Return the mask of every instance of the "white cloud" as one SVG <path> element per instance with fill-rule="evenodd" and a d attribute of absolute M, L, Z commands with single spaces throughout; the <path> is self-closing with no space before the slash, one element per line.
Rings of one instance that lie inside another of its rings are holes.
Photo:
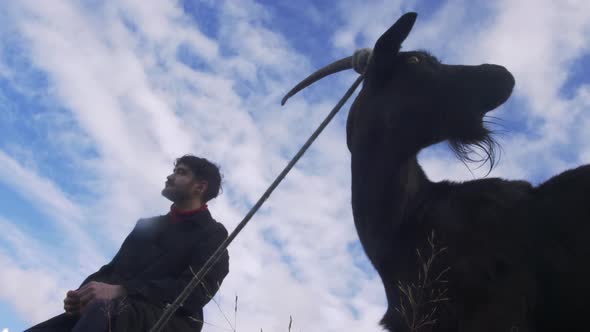
<path fill-rule="evenodd" d="M 67 292 L 56 278 L 53 277 L 53 272 L 40 267 L 23 269 L 18 267 L 18 263 L 0 252 L 0 263 L 3 267 L 0 277 L 3 286 L 0 290 L 0 298 L 8 299 L 14 306 L 16 312 L 20 313 L 24 319 L 25 318 L 31 322 L 39 322 L 47 319 L 61 312 L 61 307 L 57 304 L 64 299 L 58 296 Z M 61 288 L 62 292 L 58 292 Z"/>
<path fill-rule="evenodd" d="M 17 162 L 0 150 L 0 181 L 5 183 L 19 194 L 32 205 L 34 205 L 41 210 L 51 219 L 57 222 L 55 226 L 57 226 L 56 232 L 61 232 L 66 236 L 72 239 L 66 246 L 74 246 L 79 253 L 79 263 L 87 267 L 84 262 L 92 264 L 102 259 L 102 257 L 96 253 L 96 248 L 90 238 L 88 233 L 84 230 L 85 226 L 83 215 L 79 207 L 66 196 L 54 183 L 23 167 Z"/>
<path fill-rule="evenodd" d="M 400 16 L 409 8 L 413 7 L 414 1 L 394 1 L 376 0 L 363 2 L 357 1 L 339 1 L 337 7 L 340 17 L 343 22 L 343 26 L 339 27 L 334 35 L 332 40 L 334 47 L 342 49 L 351 54 L 357 48 L 372 47 L 380 35 Z"/>
<path fill-rule="evenodd" d="M 52 253 L 48 253 L 44 247 L 12 222 L 0 217 L 0 224 L 2 231 L 0 238 L 0 263 L 3 272 L 0 278 L 0 299 L 8 300 L 14 305 L 15 311 L 32 322 L 38 322 L 61 312 L 61 308 L 58 304 L 64 297 L 67 290 L 67 284 L 74 288 L 73 284 L 80 282 L 78 275 L 80 268 L 77 262 L 73 265 L 64 252 L 58 254 L 62 257 L 57 257 L 58 250 L 54 249 Z"/>
<path fill-rule="evenodd" d="M 590 33 L 590 5 L 583 1 L 574 1 L 558 4 L 548 1 L 542 3 L 528 1 L 508 2 L 496 2 L 497 14 L 494 22 L 488 29 L 480 31 L 475 47 L 466 50 L 466 57 L 480 58 L 482 62 L 488 61 L 503 64 L 514 74 L 517 83 L 514 98 L 524 98 L 528 120 L 528 128 L 540 138 L 523 142 L 519 136 L 509 140 L 505 143 L 506 159 L 516 159 L 520 165 L 525 165 L 527 161 L 549 153 L 554 157 L 537 160 L 545 166 L 535 165 L 554 172 L 564 170 L 584 160 L 566 161 L 562 155 L 565 146 L 569 148 L 577 141 L 576 131 L 567 128 L 578 128 L 585 115 L 583 110 L 587 109 L 587 103 L 583 97 L 568 99 L 560 91 L 570 76 L 572 65 L 575 61 L 590 52 L 590 41 L 586 38 Z M 528 146 L 521 150 L 520 146 Z M 534 174 L 529 171 L 528 176 Z"/>

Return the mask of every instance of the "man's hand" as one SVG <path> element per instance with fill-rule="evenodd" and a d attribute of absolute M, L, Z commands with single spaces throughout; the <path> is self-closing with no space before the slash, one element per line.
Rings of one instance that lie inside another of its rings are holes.
<path fill-rule="evenodd" d="M 80 298 L 76 291 L 71 290 L 67 292 L 66 297 L 64 300 L 64 309 L 68 315 L 76 315 L 80 314 L 81 310 L 80 311 L 81 307 Z"/>
<path fill-rule="evenodd" d="M 64 308 L 66 313 L 74 315 L 75 314 L 79 314 L 83 312 L 86 306 L 95 300 L 112 300 L 121 297 L 126 296 L 126 291 L 121 285 L 113 285 L 99 282 L 91 281 L 75 291 L 68 291 L 65 299 L 64 300 Z"/>

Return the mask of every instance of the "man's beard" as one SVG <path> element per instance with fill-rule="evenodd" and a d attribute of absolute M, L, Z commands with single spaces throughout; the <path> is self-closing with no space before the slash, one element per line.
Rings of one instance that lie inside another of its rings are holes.
<path fill-rule="evenodd" d="M 174 203 L 175 203 L 187 200 L 190 198 L 190 193 L 186 190 L 182 190 L 182 189 L 169 186 L 167 186 L 161 191 L 162 195 Z"/>

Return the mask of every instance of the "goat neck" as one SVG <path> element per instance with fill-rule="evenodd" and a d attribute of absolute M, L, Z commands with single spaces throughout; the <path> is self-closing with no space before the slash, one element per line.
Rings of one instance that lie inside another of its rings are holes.
<path fill-rule="evenodd" d="M 395 238 L 400 234 L 399 227 L 412 227 L 416 225 L 411 217 L 427 196 L 433 184 L 426 177 L 416 158 L 416 154 L 412 154 L 402 150 L 403 146 L 393 147 L 396 151 L 391 151 L 392 147 L 382 143 L 374 143 L 370 145 L 362 144 L 352 146 L 351 164 L 352 182 L 352 206 L 355 225 L 361 241 L 370 259 L 379 271 L 380 265 L 387 266 L 396 266 L 390 262 L 391 257 L 400 257 L 396 255 L 391 255 L 390 251 L 396 249 L 391 245 L 396 243 Z"/>

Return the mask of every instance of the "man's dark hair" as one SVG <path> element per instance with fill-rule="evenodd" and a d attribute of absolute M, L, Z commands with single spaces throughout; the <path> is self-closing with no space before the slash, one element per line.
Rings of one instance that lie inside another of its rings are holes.
<path fill-rule="evenodd" d="M 208 185 L 203 197 L 203 201 L 206 202 L 218 196 L 221 189 L 221 175 L 219 169 L 219 167 L 206 159 L 188 154 L 176 159 L 174 166 L 181 164 L 186 165 L 192 172 L 196 179 L 207 181 Z"/>

